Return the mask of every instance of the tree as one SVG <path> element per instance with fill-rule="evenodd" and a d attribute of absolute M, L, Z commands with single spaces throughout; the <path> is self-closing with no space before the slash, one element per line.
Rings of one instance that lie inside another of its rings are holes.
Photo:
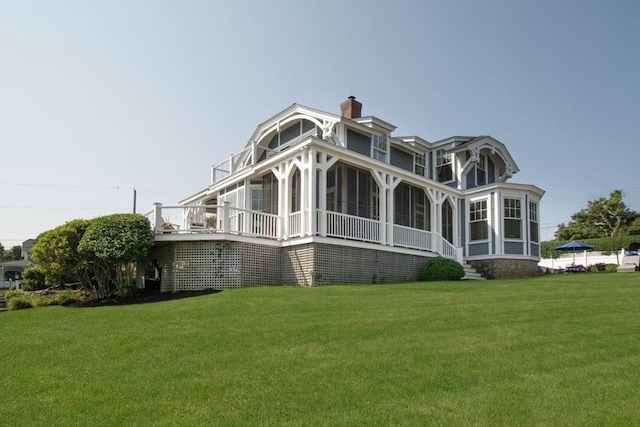
<path fill-rule="evenodd" d="M 20 245 L 14 246 L 9 250 L 5 250 L 4 246 L 0 242 L 0 261 L 9 261 L 20 260 L 22 257 L 22 248 Z"/>
<path fill-rule="evenodd" d="M 90 284 L 92 292 L 96 298 L 103 298 L 107 297 L 117 290 L 120 296 L 125 296 L 133 292 L 135 283 L 136 262 L 145 258 L 153 243 L 154 239 L 149 222 L 146 217 L 134 214 L 114 214 L 93 219 L 84 234 L 78 247 L 78 251 L 90 265 L 85 281 Z"/>
<path fill-rule="evenodd" d="M 72 283 L 78 283 L 80 279 L 79 271 L 84 265 L 82 257 L 78 254 L 78 246 L 90 222 L 87 220 L 77 219 L 40 234 L 33 244 L 30 254 L 32 259 L 37 263 L 39 271 L 44 275 L 45 281 L 48 286 Z"/>
<path fill-rule="evenodd" d="M 611 238 L 619 238 L 626 235 L 633 234 L 638 234 L 640 227 L 640 214 L 627 208 L 623 200 L 623 194 L 621 190 L 615 190 L 611 193 L 609 198 L 602 197 L 596 200 L 589 201 L 586 208 L 572 215 L 569 225 L 560 224 L 555 234 L 556 239 L 561 240 L 575 240 L 606 237 Z"/>

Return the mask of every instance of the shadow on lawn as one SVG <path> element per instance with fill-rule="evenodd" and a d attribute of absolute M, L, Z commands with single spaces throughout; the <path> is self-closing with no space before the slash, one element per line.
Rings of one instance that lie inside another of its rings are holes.
<path fill-rule="evenodd" d="M 208 290 L 195 291 L 167 292 L 163 293 L 158 290 L 142 291 L 131 297 L 121 298 L 117 297 L 99 300 L 91 300 L 68 305 L 68 307 L 91 307 L 112 306 L 125 305 L 142 304 L 166 301 L 213 294 L 220 292 L 222 290 L 206 289 Z"/>

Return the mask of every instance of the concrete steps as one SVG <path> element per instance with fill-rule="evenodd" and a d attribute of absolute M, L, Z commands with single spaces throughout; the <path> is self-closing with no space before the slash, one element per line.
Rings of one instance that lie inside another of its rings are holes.
<path fill-rule="evenodd" d="M 462 264 L 465 274 L 462 279 L 463 280 L 486 280 L 486 278 L 484 277 L 474 269 L 470 265 L 465 263 L 466 264 Z"/>
<path fill-rule="evenodd" d="M 7 308 L 6 301 L 2 295 L 1 293 L 0 296 L 0 312 L 9 310 Z"/>

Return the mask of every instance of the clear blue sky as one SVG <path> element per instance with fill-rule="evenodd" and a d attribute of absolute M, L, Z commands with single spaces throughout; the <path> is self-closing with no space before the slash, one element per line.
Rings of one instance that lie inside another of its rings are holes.
<path fill-rule="evenodd" d="M 337 114 L 344 98 L 353 94 L 364 104 L 363 115 L 374 115 L 399 127 L 394 135 L 418 135 L 432 142 L 454 135 L 490 135 L 505 143 L 521 170 L 511 181 L 533 184 L 547 191 L 541 206 L 542 238 L 551 239 L 556 226 L 584 207 L 588 201 L 622 188 L 628 207 L 640 211 L 640 1 L 495 1 L 299 2 L 45 1 L 0 1 L 0 242 L 8 248 L 73 219 L 132 211 L 133 187 L 137 188 L 137 212 L 149 211 L 156 200 L 169 206 L 209 185 L 210 167 L 243 148 L 258 124 L 295 102 Z"/>

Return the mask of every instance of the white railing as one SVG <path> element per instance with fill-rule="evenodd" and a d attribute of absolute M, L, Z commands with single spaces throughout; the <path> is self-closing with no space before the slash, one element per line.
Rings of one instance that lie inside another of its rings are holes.
<path fill-rule="evenodd" d="M 246 166 L 250 165 L 254 163 L 254 146 L 249 146 L 240 152 L 229 156 L 227 160 L 217 165 L 212 166 L 211 171 L 211 184 L 228 176 L 242 169 Z"/>
<path fill-rule="evenodd" d="M 328 236 L 337 237 L 378 243 L 380 240 L 380 222 L 365 218 L 328 211 L 327 213 L 326 234 Z"/>
<path fill-rule="evenodd" d="M 433 251 L 446 258 L 452 259 L 462 263 L 462 258 L 460 250 L 446 240 L 443 236 L 438 233 L 424 230 L 415 229 L 408 227 L 397 225 L 393 225 L 393 242 L 394 246 L 401 246 L 416 249 Z"/>
<path fill-rule="evenodd" d="M 461 248 L 457 248 L 438 233 L 433 232 L 433 248 L 437 253 L 446 258 L 452 259 L 462 263 L 463 260 Z"/>
<path fill-rule="evenodd" d="M 393 242 L 394 246 L 401 246 L 409 248 L 424 250 L 431 250 L 433 247 L 432 233 L 430 231 L 422 230 L 394 224 L 393 229 Z"/>
<path fill-rule="evenodd" d="M 303 212 L 300 211 L 289 214 L 288 233 L 289 237 L 300 237 L 303 231 L 302 228 L 302 213 Z"/>
<path fill-rule="evenodd" d="M 227 233 L 273 239 L 297 238 L 306 234 L 303 228 L 303 211 L 291 213 L 286 219 L 288 228 L 286 235 L 283 229 L 285 218 L 278 215 L 232 207 L 226 202 L 222 205 L 207 205 L 163 206 L 159 203 L 155 204 L 153 210 L 145 214 L 149 218 L 153 231 L 158 234 Z M 326 212 L 317 210 L 316 225 L 319 234 L 325 236 L 384 244 L 420 250 L 433 251 L 444 257 L 463 263 L 462 248 L 456 247 L 449 242 L 439 233 L 397 225 L 393 225 L 385 241 L 381 240 L 381 225 L 379 221 L 330 211 Z"/>
<path fill-rule="evenodd" d="M 274 239 L 278 238 L 278 226 L 279 218 L 277 215 L 269 214 L 263 212 L 243 210 L 232 208 L 230 209 L 240 211 L 242 217 L 246 218 L 246 228 L 243 230 L 238 230 L 246 234 Z"/>
<path fill-rule="evenodd" d="M 207 205 L 163 206 L 159 203 L 154 205 L 154 210 L 146 214 L 151 224 L 152 228 L 156 234 L 181 234 L 204 233 L 228 233 L 248 235 L 274 239 L 278 238 L 279 228 L 279 217 L 276 215 L 232 207 L 227 204 L 221 205 Z"/>

